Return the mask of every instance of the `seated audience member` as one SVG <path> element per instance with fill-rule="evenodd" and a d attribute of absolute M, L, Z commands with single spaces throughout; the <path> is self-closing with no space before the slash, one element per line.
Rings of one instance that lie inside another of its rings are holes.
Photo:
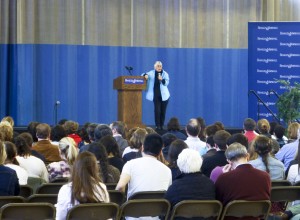
<path fill-rule="evenodd" d="M 266 119 L 262 119 L 258 120 L 257 124 L 257 128 L 259 132 L 260 135 L 263 135 L 269 137 L 267 138 L 271 138 L 270 129 L 270 125 L 268 120 Z"/>
<path fill-rule="evenodd" d="M 168 156 L 166 157 L 169 163 L 168 165 L 171 170 L 172 174 L 172 180 L 174 180 L 177 176 L 181 174 L 181 173 L 177 165 L 177 162 L 178 156 L 184 149 L 188 148 L 187 144 L 184 141 L 180 140 L 176 140 L 172 142 L 169 149 Z"/>
<path fill-rule="evenodd" d="M 67 134 L 63 126 L 61 125 L 57 125 L 51 128 L 51 130 L 50 139 L 52 144 L 57 145 L 58 145 L 60 140 L 65 137 L 67 137 Z"/>
<path fill-rule="evenodd" d="M 78 131 L 79 125 L 78 123 L 74 121 L 69 120 L 65 122 L 63 126 L 66 132 L 67 136 L 68 137 L 69 137 L 73 138 L 75 142 L 77 147 L 78 147 L 78 145 L 82 140 L 82 138 L 78 135 Z"/>
<path fill-rule="evenodd" d="M 91 143 L 93 143 L 95 140 L 95 133 L 94 135 L 95 129 L 98 125 L 99 124 L 94 123 L 90 123 L 92 124 L 89 124 L 87 128 L 87 132 L 89 139 L 89 143 L 86 144 L 82 146 L 80 146 L 80 150 L 79 152 L 87 151 Z"/>
<path fill-rule="evenodd" d="M 107 153 L 105 147 L 102 143 L 98 142 L 95 142 L 91 143 L 89 148 L 88 151 L 94 154 L 99 164 L 99 170 L 100 176 L 103 182 L 106 183 L 116 183 L 118 182 L 120 177 L 120 173 L 118 169 L 115 167 L 111 165 L 110 164 L 109 166 Z"/>
<path fill-rule="evenodd" d="M 49 175 L 49 180 L 50 182 L 56 179 L 57 178 L 69 178 L 71 174 L 71 169 L 76 158 L 78 154 L 78 149 L 75 142 L 72 138 L 68 137 L 64 137 L 59 141 L 60 155 L 62 159 L 61 161 L 55 162 L 50 163 L 47 167 L 47 168 Z"/>
<path fill-rule="evenodd" d="M 255 132 L 256 126 L 256 122 L 251 118 L 246 118 L 244 121 L 243 126 L 244 130 L 244 134 L 247 138 L 249 143 L 251 143 L 255 138 L 255 137 L 259 134 Z"/>
<path fill-rule="evenodd" d="M 145 129 L 147 132 L 147 134 L 150 134 L 157 133 L 153 128 L 149 127 L 145 127 Z M 164 133 L 164 131 L 162 130 L 160 130 L 160 133 Z"/>
<path fill-rule="evenodd" d="M 206 157 L 203 161 L 203 163 L 201 169 L 202 173 L 208 177 L 210 177 L 210 175 L 213 169 L 218 166 L 223 166 L 227 164 L 227 161 L 225 155 L 225 151 L 227 148 L 227 140 L 231 135 L 227 131 L 223 130 L 218 130 L 213 137 L 213 139 L 215 143 L 215 147 L 217 151 L 215 154 L 209 157 Z"/>
<path fill-rule="evenodd" d="M 98 124 L 95 129 L 94 132 L 94 136 L 95 140 L 94 140 L 95 142 L 100 141 L 101 138 L 105 136 L 113 136 L 113 134 L 111 129 L 108 125 L 104 124 Z"/>
<path fill-rule="evenodd" d="M 58 121 L 58 125 L 60 125 L 64 126 L 64 124 L 69 120 L 67 119 L 63 118 L 65 119 L 61 119 Z"/>
<path fill-rule="evenodd" d="M 299 139 L 297 139 L 298 136 L 294 134 L 294 133 L 300 129 L 300 124 L 299 124 L 296 122 L 290 124 L 288 130 L 291 132 L 293 129 L 293 135 L 292 137 L 294 141 L 292 141 L 289 143 L 285 145 L 276 153 L 275 157 L 279 160 L 284 163 L 285 169 L 286 171 L 288 168 L 290 163 L 295 157 L 296 156 L 299 142 Z M 290 135 L 289 137 L 291 137 Z"/>
<path fill-rule="evenodd" d="M 213 140 L 213 136 L 210 136 L 206 138 L 206 146 L 207 152 L 203 155 L 202 156 L 203 161 L 204 159 L 213 155 L 215 155 L 216 151 L 217 152 L 215 148 L 215 144 Z"/>
<path fill-rule="evenodd" d="M 167 130 L 166 134 L 172 134 L 178 138 L 176 139 L 186 140 L 187 136 L 181 132 L 180 131 L 180 126 L 178 118 L 174 117 L 172 117 L 167 124 Z"/>
<path fill-rule="evenodd" d="M 124 165 L 119 182 L 118 183 L 116 189 L 120 191 L 125 192 L 126 185 L 128 184 L 127 198 L 130 198 L 134 193 L 142 191 L 152 191 L 167 190 L 171 184 L 172 180 L 171 170 L 164 164 L 157 160 L 157 158 L 162 152 L 163 142 L 161 136 L 157 134 L 148 134 L 145 139 L 143 145 L 143 157 L 139 158 L 129 161 Z"/>
<path fill-rule="evenodd" d="M 177 140 L 177 138 L 174 134 L 170 133 L 164 133 L 166 134 L 162 135 L 162 139 L 163 139 L 164 146 L 162 150 L 163 154 L 163 156 L 166 160 L 168 157 L 168 153 L 170 145 L 173 141 Z"/>
<path fill-rule="evenodd" d="M 219 130 L 218 126 L 214 125 L 210 125 L 206 127 L 204 133 L 205 131 L 205 134 L 206 138 L 210 136 L 212 136 Z"/>
<path fill-rule="evenodd" d="M 200 153 L 201 156 L 206 153 L 206 143 L 200 140 L 200 139 L 198 136 L 200 132 L 200 126 L 197 120 L 195 119 L 190 119 L 187 125 L 186 126 L 186 132 L 188 136 L 186 140 L 185 141 L 189 148 L 195 150 Z"/>
<path fill-rule="evenodd" d="M 30 148 L 24 138 L 20 135 L 16 137 L 14 141 L 17 149 L 17 155 L 16 159 L 21 167 L 25 169 L 28 173 L 28 177 L 40 178 L 44 180 L 46 182 L 48 182 L 48 172 L 45 165 L 43 161 L 36 157 L 31 155 L 31 151 Z"/>
<path fill-rule="evenodd" d="M 68 212 L 72 207 L 79 204 L 90 203 L 106 203 L 110 202 L 109 195 L 105 185 L 101 179 L 98 170 L 97 161 L 95 157 L 92 153 L 88 152 L 84 152 L 79 154 L 74 163 L 72 170 L 72 174 L 70 179 L 70 183 L 63 185 L 59 191 L 57 200 L 56 209 L 56 220 L 65 220 Z"/>
<path fill-rule="evenodd" d="M 231 145 L 231 144 L 236 142 L 241 144 L 246 147 L 247 151 L 248 149 L 248 143 L 249 145 L 248 141 L 247 137 L 246 137 L 241 133 L 235 133 L 237 134 L 232 134 L 227 140 L 227 146 Z"/>
<path fill-rule="evenodd" d="M 239 143 L 232 143 L 227 149 L 225 153 L 226 157 L 230 162 L 231 167 L 232 171 L 220 175 L 215 184 L 216 188 L 216 195 L 217 199 L 221 201 L 225 205 L 234 200 L 247 200 L 251 201 L 258 200 L 270 200 L 271 181 L 269 174 L 263 171 L 253 168 L 248 162 L 249 155 L 245 146 L 244 146 Z"/>
<path fill-rule="evenodd" d="M 13 139 L 13 128 L 9 122 L 5 121 L 1 122 L 0 123 L 0 131 L 2 134 L 2 141 L 10 141 L 10 143 Z"/>
<path fill-rule="evenodd" d="M 300 181 L 300 171 L 299 167 L 300 161 L 300 142 L 298 142 L 298 146 L 296 158 L 290 163 L 292 164 L 289 168 L 287 178 L 287 180 L 293 184 L 293 186 L 296 182 Z M 299 131 L 300 133 L 300 128 Z"/>
<path fill-rule="evenodd" d="M 102 138 L 101 137 L 100 143 L 102 143 L 105 147 L 107 152 L 109 164 L 115 167 L 121 172 L 124 165 L 124 162 L 120 155 L 120 151 L 116 139 L 110 136 L 106 136 Z"/>
<path fill-rule="evenodd" d="M 140 128 L 138 127 L 134 127 L 132 128 L 128 131 L 126 135 L 126 139 L 130 145 L 130 140 L 134 132 L 138 129 Z"/>
<path fill-rule="evenodd" d="M 129 144 L 130 146 L 125 149 L 122 156 L 125 163 L 130 160 L 133 159 L 137 158 L 142 157 L 142 153 L 141 152 L 142 145 L 147 134 L 147 132 L 146 130 L 142 128 L 138 128 L 132 135 L 132 136 L 130 139 Z"/>
<path fill-rule="evenodd" d="M 4 166 L 4 162 L 5 162 L 7 156 L 4 144 L 1 140 L 0 143 L 0 189 L 0 196 L 15 196 L 19 195 L 20 191 L 20 187 L 16 171 L 8 167 Z"/>
<path fill-rule="evenodd" d="M 36 128 L 37 133 L 36 134 L 38 141 L 32 148 L 34 150 L 38 152 L 44 156 L 46 161 L 46 163 L 56 162 L 61 160 L 60 154 L 59 151 L 58 146 L 56 145 L 51 144 L 50 139 L 50 135 L 51 130 L 49 125 L 48 124 L 40 123 Z"/>
<path fill-rule="evenodd" d="M 12 139 L 19 135 L 19 133 L 15 131 L 14 130 L 14 119 L 10 116 L 5 116 L 7 117 L 2 118 L 1 122 L 8 122 L 11 126 L 13 129 L 13 138 Z"/>
<path fill-rule="evenodd" d="M 288 139 L 284 136 L 285 132 L 285 128 L 283 126 L 279 125 L 277 125 L 274 129 L 274 138 L 278 143 L 281 149 L 285 144 L 289 143 L 288 142 Z"/>
<path fill-rule="evenodd" d="M 26 141 L 27 147 L 28 145 L 31 151 L 31 155 L 36 157 L 40 159 L 44 162 L 45 162 L 45 157 L 41 154 L 34 150 L 32 150 L 33 143 L 33 139 L 30 133 L 26 132 L 24 132 L 20 134 L 19 137 L 25 138 L 23 139 Z"/>
<path fill-rule="evenodd" d="M 5 161 L 5 166 L 10 168 L 16 171 L 16 172 L 18 179 L 20 185 L 26 185 L 27 183 L 28 178 L 28 174 L 26 170 L 24 168 L 20 167 L 18 161 L 16 160 L 17 152 L 16 146 L 11 142 L 4 142 L 5 147 L 6 151 L 7 157 Z"/>
<path fill-rule="evenodd" d="M 31 134 L 33 141 L 32 147 L 34 145 L 35 145 L 38 140 L 38 138 L 36 136 L 36 127 L 41 123 L 37 122 L 32 121 L 32 122 L 29 123 L 27 127 L 27 132 Z"/>
<path fill-rule="evenodd" d="M 270 175 L 271 180 L 283 180 L 285 177 L 284 170 L 284 166 L 282 162 L 270 156 L 270 153 L 272 149 L 272 141 L 270 138 L 260 135 L 254 139 L 253 146 L 255 151 L 258 155 L 258 158 L 254 160 L 250 160 L 249 163 L 250 164 L 255 168 L 260 170 L 265 171 Z"/>
<path fill-rule="evenodd" d="M 81 138 L 82 139 L 80 143 L 78 144 L 78 148 L 81 149 L 81 147 L 90 143 L 91 143 L 89 137 L 88 132 L 87 130 L 90 124 L 91 124 L 90 122 L 86 122 L 82 127 L 83 128 L 79 129 L 78 134 Z"/>
<path fill-rule="evenodd" d="M 201 165 L 202 163 L 202 159 L 200 155 L 196 152 L 190 149 L 183 149 L 181 153 L 180 153 L 178 157 L 177 162 L 178 167 L 182 174 L 176 177 L 172 184 L 168 189 L 164 197 L 170 202 L 172 208 L 179 202 L 185 200 L 211 200 L 215 199 L 215 187 L 213 182 L 207 177 L 200 172 Z"/>
<path fill-rule="evenodd" d="M 216 125 L 218 128 L 218 130 L 225 130 L 225 127 L 223 123 L 219 121 L 215 122 L 214 125 Z"/>
<path fill-rule="evenodd" d="M 199 137 L 201 141 L 206 142 L 205 130 L 206 126 L 205 120 L 201 117 L 198 117 L 196 118 L 200 126 L 200 132 L 198 136 Z"/>
<path fill-rule="evenodd" d="M 111 131 L 112 129 L 113 136 L 117 142 L 119 149 L 121 153 L 121 155 L 127 146 L 128 148 L 128 143 L 126 139 L 123 138 L 123 137 L 125 134 L 125 130 L 124 123 L 123 123 L 120 121 L 115 121 L 110 125 Z"/>

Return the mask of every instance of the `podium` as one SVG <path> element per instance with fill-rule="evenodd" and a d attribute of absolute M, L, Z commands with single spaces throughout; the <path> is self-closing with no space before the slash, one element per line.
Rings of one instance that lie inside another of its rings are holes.
<path fill-rule="evenodd" d="M 114 79 L 113 84 L 114 89 L 118 90 L 118 120 L 126 123 L 129 129 L 135 127 L 146 127 L 142 123 L 142 90 L 146 89 L 146 81 L 143 76 L 121 76 Z"/>

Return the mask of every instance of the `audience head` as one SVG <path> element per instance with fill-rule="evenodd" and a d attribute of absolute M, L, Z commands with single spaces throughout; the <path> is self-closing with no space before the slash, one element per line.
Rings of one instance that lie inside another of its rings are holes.
<path fill-rule="evenodd" d="M 97 125 L 97 126 L 94 131 L 95 141 L 99 141 L 102 137 L 107 136 L 113 136 L 112 130 L 111 129 L 108 125 L 104 124 L 101 124 Z"/>
<path fill-rule="evenodd" d="M 110 136 L 106 136 L 102 138 L 101 137 L 100 143 L 102 143 L 105 147 L 108 155 L 111 155 L 116 157 L 120 157 L 120 152 L 119 147 L 115 138 Z"/>
<path fill-rule="evenodd" d="M 270 125 L 267 119 L 260 119 L 257 123 L 258 130 L 260 133 L 261 134 L 269 134 L 270 129 Z"/>
<path fill-rule="evenodd" d="M 183 149 L 181 153 L 178 155 L 177 164 L 178 167 L 181 172 L 186 174 L 191 173 L 200 172 L 200 169 L 202 165 L 202 159 L 200 155 L 197 151 L 190 149 L 186 148 L 188 149 Z"/>
<path fill-rule="evenodd" d="M 17 150 L 17 154 L 22 157 L 26 157 L 31 155 L 31 149 L 27 142 L 25 138 L 24 139 L 21 134 L 17 136 L 14 140 L 14 142 L 16 146 Z"/>
<path fill-rule="evenodd" d="M 206 137 L 212 136 L 219 130 L 217 126 L 215 125 L 210 125 L 205 128 L 205 133 Z"/>
<path fill-rule="evenodd" d="M 5 121 L 3 122 L 1 122 L 0 125 L 0 131 L 2 134 L 2 141 L 12 141 L 13 139 L 13 128 L 9 122 Z"/>
<path fill-rule="evenodd" d="M 248 155 L 246 147 L 239 143 L 233 143 L 226 149 L 225 154 L 226 157 L 228 161 L 233 162 L 235 162 L 241 159 L 247 160 L 248 156 Z"/>
<path fill-rule="evenodd" d="M 25 139 L 25 141 L 28 147 L 29 146 L 31 148 L 33 143 L 33 139 L 30 133 L 26 132 L 24 132 L 18 135 L 19 136 Z"/>
<path fill-rule="evenodd" d="M 79 124 L 77 122 L 69 120 L 70 121 L 66 121 L 63 126 L 65 130 L 67 135 L 74 134 L 78 132 Z"/>
<path fill-rule="evenodd" d="M 274 129 L 274 133 L 276 137 L 276 138 L 281 139 L 282 139 L 285 133 L 285 128 L 281 125 L 278 124 Z"/>
<path fill-rule="evenodd" d="M 90 143 L 89 135 L 88 134 L 87 130 L 89 126 L 91 123 L 88 122 L 84 124 L 82 128 L 78 131 L 78 134 L 82 139 L 85 143 Z"/>
<path fill-rule="evenodd" d="M 163 143 L 164 143 L 164 147 L 165 147 L 169 146 L 172 142 L 176 140 L 177 138 L 174 134 L 170 133 L 166 133 L 162 135 Z"/>
<path fill-rule="evenodd" d="M 11 142 L 5 141 L 7 142 L 4 142 L 6 152 L 7 156 L 5 164 L 6 163 L 11 163 L 17 165 L 19 165 L 18 161 L 16 159 L 17 153 L 17 149 L 15 145 Z"/>
<path fill-rule="evenodd" d="M 59 142 L 59 146 L 62 158 L 65 158 L 67 161 L 69 165 L 73 165 L 73 164 L 75 160 L 78 155 L 78 151 L 76 147 L 76 144 L 73 138 L 67 137 L 63 137 Z"/>
<path fill-rule="evenodd" d="M 146 130 L 142 128 L 137 128 L 139 129 L 135 130 L 130 139 L 130 147 L 133 149 L 141 149 L 142 146 L 144 142 L 145 138 L 147 134 L 147 131 Z"/>
<path fill-rule="evenodd" d="M 50 137 L 51 141 L 59 142 L 61 139 L 67 136 L 66 132 L 63 126 L 61 125 L 57 125 L 53 127 L 52 126 Z"/>
<path fill-rule="evenodd" d="M 37 133 L 36 128 L 40 123 L 38 122 L 33 122 L 35 121 L 31 122 L 30 122 L 27 127 L 27 130 L 31 135 L 33 139 L 33 142 L 37 142 L 38 140 L 36 134 Z"/>
<path fill-rule="evenodd" d="M 247 148 L 248 150 L 248 140 L 246 136 L 240 133 L 237 133 L 232 135 L 228 138 L 227 142 L 227 146 L 231 145 L 231 144 L 236 142 L 241 144 Z"/>
<path fill-rule="evenodd" d="M 288 138 L 291 140 L 296 140 L 298 136 L 298 131 L 300 127 L 300 124 L 296 122 L 291 123 L 288 127 L 287 134 L 288 132 Z"/>
<path fill-rule="evenodd" d="M 143 152 L 148 155 L 154 156 L 156 157 L 160 155 L 163 145 L 163 141 L 160 135 L 155 133 L 151 134 L 147 134 L 144 141 L 143 146 Z"/>
<path fill-rule="evenodd" d="M 145 129 L 147 132 L 147 134 L 150 134 L 157 133 L 153 128 L 149 127 L 145 127 Z"/>
<path fill-rule="evenodd" d="M 215 141 L 215 146 L 221 150 L 226 150 L 227 146 L 227 142 L 228 138 L 232 135 L 226 131 L 224 130 L 221 130 L 217 131 L 213 137 L 214 143 Z"/>
<path fill-rule="evenodd" d="M 209 136 L 206 138 L 206 146 L 209 150 L 210 149 L 215 147 L 215 143 L 213 139 L 213 135 Z"/>
<path fill-rule="evenodd" d="M 59 120 L 58 124 L 63 126 L 65 123 L 65 122 L 69 121 L 66 119 L 63 119 Z"/>
<path fill-rule="evenodd" d="M 36 137 L 39 139 L 48 139 L 50 138 L 51 130 L 50 126 L 48 124 L 42 123 L 38 125 L 37 124 L 36 131 Z"/>
<path fill-rule="evenodd" d="M 199 135 L 200 129 L 201 129 L 199 124 L 197 120 L 197 119 L 192 118 L 192 120 L 191 118 L 186 126 L 186 132 L 189 136 L 196 137 Z"/>
<path fill-rule="evenodd" d="M 184 149 L 188 148 L 188 145 L 182 140 L 178 139 L 174 141 L 170 144 L 170 145 L 168 153 L 168 161 L 171 167 L 177 167 L 177 163 L 176 162 L 178 158 L 178 156 Z"/>
<path fill-rule="evenodd" d="M 264 164 L 266 168 L 266 172 L 268 173 L 270 172 L 268 164 L 268 160 L 267 158 L 269 154 L 272 150 L 272 140 L 269 138 L 265 136 L 259 135 L 254 140 L 253 146 L 256 153 L 261 157 Z"/>
<path fill-rule="evenodd" d="M 273 121 L 268 124 L 270 124 L 270 128 L 269 133 L 272 135 L 274 135 L 274 130 L 277 125 L 278 125 L 280 124 L 274 121 Z"/>
<path fill-rule="evenodd" d="M 134 127 L 130 129 L 127 134 L 126 138 L 129 142 L 134 132 L 138 129 L 140 128 L 138 127 Z"/>
<path fill-rule="evenodd" d="M 170 131 L 178 131 L 180 130 L 180 126 L 179 121 L 177 117 L 172 117 L 167 124 L 167 130 Z"/>
<path fill-rule="evenodd" d="M 246 118 L 244 121 L 243 125 L 244 129 L 244 130 L 249 131 L 254 131 L 256 128 L 256 122 L 251 118 Z"/>
<path fill-rule="evenodd" d="M 3 118 L 2 118 L 1 122 L 5 122 L 5 121 L 9 123 L 11 126 L 12 127 L 14 127 L 14 120 L 11 116 L 7 116 Z"/>
<path fill-rule="evenodd" d="M 214 125 L 216 125 L 218 128 L 218 130 L 225 130 L 225 127 L 223 123 L 219 121 L 215 122 Z"/>
<path fill-rule="evenodd" d="M 95 123 L 91 123 L 87 128 L 87 131 L 90 142 L 94 142 L 95 140 L 95 128 L 99 125 Z"/>
<path fill-rule="evenodd" d="M 202 117 L 198 117 L 196 118 L 200 126 L 200 132 L 198 136 L 201 140 L 205 141 L 206 137 L 205 136 L 205 131 L 206 125 L 205 121 Z"/>
<path fill-rule="evenodd" d="M 0 140 L 0 165 L 4 164 L 7 157 L 5 148 L 4 144 L 5 143 Z"/>
<path fill-rule="evenodd" d="M 111 131 L 112 129 L 113 134 L 119 134 L 123 137 L 125 134 L 125 130 L 124 123 L 120 121 L 116 121 L 114 122 L 110 125 Z"/>

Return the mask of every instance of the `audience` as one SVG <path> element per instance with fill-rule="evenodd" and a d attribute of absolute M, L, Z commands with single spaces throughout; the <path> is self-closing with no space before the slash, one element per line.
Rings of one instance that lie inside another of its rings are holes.
<path fill-rule="evenodd" d="M 145 139 L 143 145 L 143 157 L 132 160 L 127 162 L 124 166 L 121 175 L 120 179 L 116 187 L 117 190 L 124 192 L 128 183 L 127 198 L 129 198 L 136 192 L 145 191 L 150 191 L 167 190 L 171 184 L 172 180 L 171 170 L 164 164 L 157 160 L 157 158 L 162 152 L 163 142 L 161 137 L 157 134 L 148 134 Z"/>
<path fill-rule="evenodd" d="M 38 138 L 36 136 L 36 127 L 41 123 L 33 121 L 29 123 L 27 127 L 28 134 L 29 133 L 30 133 L 32 137 L 33 141 L 32 147 L 34 145 L 35 145 L 38 140 Z"/>
<path fill-rule="evenodd" d="M 215 155 L 216 151 L 217 152 L 215 148 L 215 144 L 213 139 L 213 135 L 209 136 L 206 139 L 206 148 L 207 152 L 203 155 L 202 154 L 202 158 L 203 160 L 208 157 Z"/>
<path fill-rule="evenodd" d="M 201 141 L 206 142 L 206 138 L 205 133 L 206 125 L 205 121 L 202 117 L 198 117 L 196 118 L 200 126 L 200 132 L 198 136 L 199 137 Z"/>
<path fill-rule="evenodd" d="M 256 122 L 251 118 L 246 118 L 244 121 L 243 126 L 244 130 L 244 134 L 247 138 L 249 143 L 251 143 L 255 138 L 258 134 L 255 132 L 256 126 Z"/>
<path fill-rule="evenodd" d="M 80 145 L 80 150 L 79 152 L 87 151 L 91 143 L 93 143 L 95 140 L 95 128 L 99 125 L 95 123 L 90 123 L 92 124 L 89 124 L 87 128 L 87 132 L 89 139 L 89 143 L 85 144 L 81 146 Z"/>
<path fill-rule="evenodd" d="M 67 121 L 63 124 L 63 126 L 66 132 L 67 136 L 67 137 L 71 137 L 75 142 L 77 147 L 78 147 L 78 145 L 82 140 L 82 138 L 78 135 L 78 131 L 79 125 L 78 123 L 74 121 L 69 120 Z"/>
<path fill-rule="evenodd" d="M 168 189 L 164 197 L 170 202 L 172 208 L 179 202 L 185 200 L 211 200 L 215 199 L 215 187 L 213 182 L 208 178 L 200 172 L 200 170 L 202 163 L 202 159 L 200 155 L 196 151 L 189 149 L 183 149 L 181 153 L 180 153 L 178 157 L 177 162 L 178 167 L 182 174 L 176 177 L 172 184 Z"/>
<path fill-rule="evenodd" d="M 4 163 L 7 157 L 5 148 L 4 143 L 0 140 L 0 186 L 0 196 L 15 196 L 19 195 L 20 191 L 20 187 L 16 171 L 8 167 L 4 166 Z"/>
<path fill-rule="evenodd" d="M 1 122 L 0 123 L 0 131 L 2 134 L 2 141 L 10 141 L 10 143 L 13 139 L 13 128 L 9 122 L 5 121 Z"/>
<path fill-rule="evenodd" d="M 36 157 L 40 159 L 44 162 L 45 162 L 45 157 L 43 155 L 32 149 L 33 143 L 33 139 L 30 133 L 26 132 L 22 132 L 24 133 L 19 134 L 19 138 L 20 137 L 24 138 L 25 141 L 27 146 L 29 147 L 31 151 L 31 155 Z"/>
<path fill-rule="evenodd" d="M 166 133 L 162 135 L 162 139 L 163 139 L 164 146 L 162 150 L 163 154 L 163 156 L 166 160 L 168 157 L 168 153 L 170 145 L 173 141 L 177 140 L 177 138 L 174 134 L 170 133 Z"/>
<path fill-rule="evenodd" d="M 100 141 L 101 138 L 105 136 L 113 136 L 113 134 L 111 129 L 108 125 L 104 124 L 100 124 L 98 125 L 97 125 L 94 131 L 94 136 L 95 142 Z"/>
<path fill-rule="evenodd" d="M 300 143 L 298 140 L 297 154 L 295 160 L 292 161 L 290 166 L 288 170 L 287 180 L 293 184 L 293 186 L 296 182 L 300 181 L 300 171 L 299 167 L 300 161 Z M 300 133 L 300 128 L 299 131 Z"/>
<path fill-rule="evenodd" d="M 81 138 L 82 139 L 80 143 L 78 144 L 78 148 L 81 149 L 81 147 L 90 143 L 91 143 L 89 136 L 88 131 L 87 131 L 90 124 L 91 124 L 90 122 L 86 122 L 82 127 L 83 128 L 79 129 L 78 134 Z"/>
<path fill-rule="evenodd" d="M 68 212 L 72 207 L 79 204 L 90 203 L 106 203 L 110 202 L 109 195 L 105 185 L 101 179 L 99 175 L 97 161 L 95 157 L 92 153 L 88 152 L 84 152 L 79 154 L 74 163 L 72 170 L 72 174 L 70 179 L 70 183 L 63 185 L 59 191 L 57 200 L 56 209 L 56 220 L 65 220 Z"/>
<path fill-rule="evenodd" d="M 123 123 L 120 121 L 115 121 L 110 125 L 111 131 L 112 129 L 113 136 L 117 142 L 119 149 L 121 153 L 121 155 L 127 146 L 128 148 L 128 143 L 126 139 L 123 138 L 123 137 L 125 134 L 125 130 L 124 123 Z"/>
<path fill-rule="evenodd" d="M 50 139 L 52 144 L 57 145 L 58 145 L 60 140 L 65 137 L 67 137 L 67 134 L 63 126 L 61 125 L 57 125 L 51 128 L 51 130 Z"/>
<path fill-rule="evenodd" d="M 289 143 L 288 142 L 288 139 L 284 136 L 285 132 L 285 128 L 281 125 L 277 125 L 274 129 L 274 138 L 278 143 L 281 149 L 285 144 Z M 273 136 L 272 137 L 273 139 Z"/>
<path fill-rule="evenodd" d="M 178 118 L 174 117 L 170 118 L 170 119 L 167 124 L 167 133 L 165 134 L 173 134 L 177 139 L 186 140 L 187 138 L 187 136 L 180 131 L 180 126 Z"/>

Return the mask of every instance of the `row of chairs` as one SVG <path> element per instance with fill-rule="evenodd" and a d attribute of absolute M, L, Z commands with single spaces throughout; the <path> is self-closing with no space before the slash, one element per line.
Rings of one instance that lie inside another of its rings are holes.
<path fill-rule="evenodd" d="M 228 216 L 241 218 L 242 217 L 258 217 L 261 219 L 267 219 L 271 206 L 271 202 L 267 200 L 259 201 L 249 201 L 239 200 L 233 201 L 223 208 L 222 204 L 216 200 L 188 200 L 180 202 L 173 209 L 170 213 L 170 203 L 164 199 L 143 199 L 141 200 L 130 200 L 124 203 L 121 207 L 114 203 L 104 203 L 82 204 L 75 206 L 68 211 L 67 220 L 87 219 L 92 220 L 120 219 L 124 219 L 124 217 L 144 217 L 149 216 L 153 217 L 158 216 L 162 219 L 170 219 L 172 220 L 178 217 L 190 218 L 195 217 L 209 218 L 211 217 L 217 220 L 222 220 Z M 0 220 L 19 219 L 29 219 L 33 220 L 48 219 L 55 219 L 55 215 L 56 211 L 54 206 L 49 203 L 10 203 L 0 208 Z"/>

